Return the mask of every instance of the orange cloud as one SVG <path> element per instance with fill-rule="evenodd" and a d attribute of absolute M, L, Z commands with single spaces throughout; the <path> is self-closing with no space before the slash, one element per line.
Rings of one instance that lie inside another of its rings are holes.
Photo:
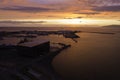
<path fill-rule="evenodd" d="M 5 19 L 8 18 L 28 18 L 29 15 L 29 18 L 44 18 L 42 17 L 50 18 L 54 18 L 48 16 L 55 16 L 55 18 L 74 17 L 79 17 L 77 16 L 85 17 L 89 17 L 89 16 L 93 18 L 93 17 L 98 18 L 105 18 L 110 17 L 108 18 L 113 18 L 113 15 L 118 17 L 114 17 L 115 18 L 120 18 L 120 16 L 117 14 L 120 14 L 120 0 L 58 0 L 60 1 L 56 0 L 0 0 L 1 1 L 0 6 L 0 17 Z M 112 16 L 107 16 L 103 14 L 109 14 Z"/>

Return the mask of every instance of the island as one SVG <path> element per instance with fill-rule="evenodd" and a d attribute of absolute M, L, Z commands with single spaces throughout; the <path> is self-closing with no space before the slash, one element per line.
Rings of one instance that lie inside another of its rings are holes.
<path fill-rule="evenodd" d="M 107 26 L 103 26 L 103 28 L 120 28 L 120 25 L 109 25 Z"/>

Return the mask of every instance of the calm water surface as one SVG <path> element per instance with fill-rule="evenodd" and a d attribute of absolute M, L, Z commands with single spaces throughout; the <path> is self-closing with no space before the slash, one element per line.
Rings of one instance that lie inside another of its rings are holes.
<path fill-rule="evenodd" d="M 59 55 L 55 57 L 52 63 L 54 68 L 58 74 L 59 73 L 63 78 L 63 80 L 115 80 L 120 79 L 120 36 L 119 29 L 99 29 L 95 28 L 97 29 L 89 29 L 89 31 L 109 32 L 113 32 L 116 33 L 115 35 L 105 34 L 86 33 L 81 33 L 77 34 L 82 38 L 77 39 L 78 43 L 76 43 L 71 40 L 66 40 L 63 38 L 61 38 L 61 42 L 63 39 L 65 43 L 69 43 L 73 46 L 72 47 L 66 50 L 62 51 Z M 87 28 L 86 30 L 88 30 Z"/>

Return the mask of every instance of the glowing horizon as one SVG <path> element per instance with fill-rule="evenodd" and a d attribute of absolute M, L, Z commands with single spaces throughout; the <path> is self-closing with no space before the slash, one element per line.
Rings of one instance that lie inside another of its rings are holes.
<path fill-rule="evenodd" d="M 0 0 L 0 21 L 5 21 L 9 20 L 14 22 L 15 21 L 33 21 L 33 22 L 38 20 L 39 21 L 45 21 L 43 22 L 39 22 L 42 24 L 64 24 L 85 25 L 83 24 L 90 25 L 101 25 L 99 26 L 106 25 L 111 25 L 113 24 L 120 25 L 120 0 L 107 0 L 103 1 L 99 0 L 59 0 L 61 1 L 55 0 Z M 1 22 L 0 24 L 2 25 Z"/>
<path fill-rule="evenodd" d="M 119 25 L 119 21 L 113 20 L 112 19 L 110 20 L 100 19 L 102 20 L 98 19 L 79 19 L 75 18 L 77 19 L 17 19 L 13 20 L 15 19 L 11 20 L 12 19 L 4 20 L 0 20 L 0 23 L 28 23 L 32 22 L 30 23 L 44 24 L 61 24 L 62 25 L 69 24 L 74 25 L 72 24 L 77 25 L 95 25 L 102 26 L 107 25 L 111 25 L 116 24 L 114 25 Z"/>

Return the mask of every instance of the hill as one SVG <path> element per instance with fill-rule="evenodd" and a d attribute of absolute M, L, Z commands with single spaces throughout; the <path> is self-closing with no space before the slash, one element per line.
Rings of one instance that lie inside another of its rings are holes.
<path fill-rule="evenodd" d="M 109 25 L 107 26 L 102 26 L 105 28 L 120 28 L 120 25 Z"/>

